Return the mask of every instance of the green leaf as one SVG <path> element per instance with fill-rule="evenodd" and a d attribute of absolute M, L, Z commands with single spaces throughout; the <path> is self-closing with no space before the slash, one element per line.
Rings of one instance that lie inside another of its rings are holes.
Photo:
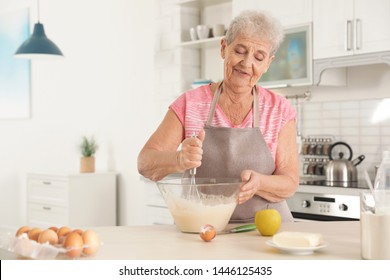
<path fill-rule="evenodd" d="M 82 140 L 82 142 L 80 146 L 81 152 L 84 157 L 90 157 L 94 156 L 98 148 L 98 146 L 96 143 L 94 138 L 92 137 L 88 139 L 85 135 Z"/>

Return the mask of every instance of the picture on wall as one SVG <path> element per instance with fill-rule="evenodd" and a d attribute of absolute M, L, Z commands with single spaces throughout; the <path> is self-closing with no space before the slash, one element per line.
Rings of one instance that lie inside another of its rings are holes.
<path fill-rule="evenodd" d="M 6 13 L 0 14 L 0 119 L 24 119 L 30 117 L 30 85 L 30 61 L 25 59 L 19 59 L 14 57 L 15 50 L 28 38 L 30 32 L 29 13 L 29 9 L 25 8 Z"/>

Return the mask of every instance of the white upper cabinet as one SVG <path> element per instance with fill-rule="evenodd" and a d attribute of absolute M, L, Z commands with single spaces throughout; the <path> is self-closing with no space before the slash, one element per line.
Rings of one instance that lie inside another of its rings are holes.
<path fill-rule="evenodd" d="M 367 0 L 315 0 L 313 3 L 313 31 L 314 59 L 318 59 L 369 53 L 390 50 L 390 0 L 377 0 L 374 2 Z"/>
<path fill-rule="evenodd" d="M 355 19 L 357 26 L 357 36 L 356 40 L 357 42 L 355 48 L 357 53 L 364 53 L 390 50 L 390 0 L 376 0 L 375 2 L 367 0 L 361 0 L 357 1 L 355 0 Z"/>
<path fill-rule="evenodd" d="M 280 20 L 283 26 L 289 26 L 312 22 L 312 0 L 296 0 L 292 1 L 280 0 L 232 0 L 232 4 L 233 16 L 238 15 L 241 11 L 251 9 L 255 9 L 267 11 L 271 13 Z"/>
<path fill-rule="evenodd" d="M 353 4 L 354 0 L 345 0 L 341 1 L 337 0 L 316 0 L 313 4 L 313 58 L 316 59 L 329 57 L 342 56 L 349 54 L 353 55 L 351 43 L 352 44 L 350 31 L 353 19 Z"/>

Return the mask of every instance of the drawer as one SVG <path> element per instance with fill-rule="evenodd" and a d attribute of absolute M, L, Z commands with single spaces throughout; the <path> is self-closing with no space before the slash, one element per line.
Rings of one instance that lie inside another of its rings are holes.
<path fill-rule="evenodd" d="M 66 205 L 68 200 L 68 182 L 59 180 L 47 180 L 43 179 L 28 179 L 27 184 L 27 200 L 33 202 L 38 202 L 54 204 L 61 205 Z"/>
<path fill-rule="evenodd" d="M 68 212 L 68 208 L 50 204 L 32 203 L 28 203 L 27 207 L 28 225 L 32 226 L 44 227 L 57 226 L 69 225 Z"/>
<path fill-rule="evenodd" d="M 170 213 L 168 209 L 164 207 L 158 207 L 148 206 L 146 211 L 147 213 L 147 223 L 150 224 L 167 224 L 172 225 L 174 222 L 173 218 Z"/>

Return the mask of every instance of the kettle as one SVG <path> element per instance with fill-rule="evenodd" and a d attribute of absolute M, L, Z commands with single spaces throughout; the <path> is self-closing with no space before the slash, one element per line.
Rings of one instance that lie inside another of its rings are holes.
<path fill-rule="evenodd" d="M 334 142 L 329 149 L 328 155 L 330 160 L 326 166 L 326 185 L 331 186 L 353 187 L 357 187 L 358 172 L 356 166 L 362 162 L 366 156 L 362 155 L 351 161 L 353 154 L 351 147 L 347 143 L 343 142 Z M 338 153 L 338 159 L 333 158 L 332 152 L 336 146 L 343 146 L 347 148 L 349 152 L 349 158 L 344 158 L 344 154 L 342 151 Z"/>

